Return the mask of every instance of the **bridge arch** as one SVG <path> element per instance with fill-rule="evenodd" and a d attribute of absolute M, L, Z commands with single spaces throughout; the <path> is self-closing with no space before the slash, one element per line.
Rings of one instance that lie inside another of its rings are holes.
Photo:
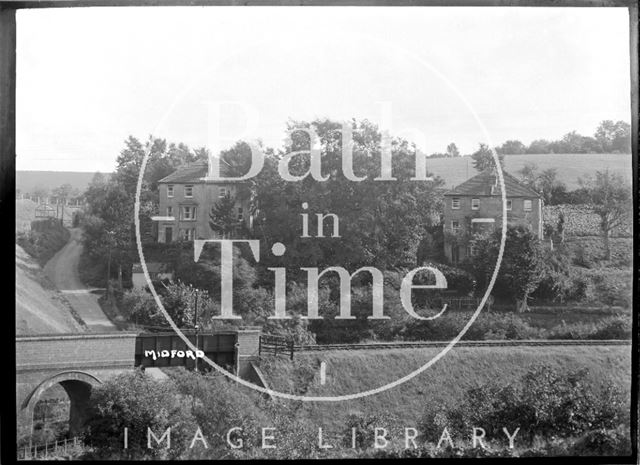
<path fill-rule="evenodd" d="M 27 396 L 22 405 L 22 409 L 27 411 L 32 423 L 32 433 L 33 431 L 33 413 L 36 405 L 43 393 L 57 384 L 61 385 L 69 397 L 70 404 L 69 430 L 72 435 L 76 435 L 80 433 L 85 423 L 92 388 L 101 384 L 102 381 L 94 375 L 80 371 L 66 371 L 57 374 L 43 381 Z"/>

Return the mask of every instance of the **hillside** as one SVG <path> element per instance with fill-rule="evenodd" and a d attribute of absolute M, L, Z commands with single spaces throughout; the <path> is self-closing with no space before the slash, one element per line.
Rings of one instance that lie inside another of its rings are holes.
<path fill-rule="evenodd" d="M 505 169 L 515 175 L 526 163 L 532 162 L 537 164 L 540 170 L 548 168 L 557 168 L 559 177 L 567 186 L 570 191 L 578 187 L 577 178 L 608 167 L 611 171 L 622 175 L 631 182 L 631 155 L 615 154 L 528 154 L 524 155 L 506 155 L 505 160 Z M 95 173 L 91 172 L 35 171 L 16 171 L 16 188 L 26 193 L 37 187 L 52 189 L 66 183 L 70 184 L 81 191 L 85 190 Z M 428 170 L 444 178 L 448 188 L 459 184 L 475 174 L 470 157 L 460 157 L 458 158 L 428 158 L 427 163 Z M 106 177 L 110 175 L 103 173 Z"/>
<path fill-rule="evenodd" d="M 508 347 L 474 348 L 455 347 L 445 357 L 421 374 L 398 387 L 364 398 L 340 402 L 303 403 L 298 413 L 301 417 L 312 418 L 314 423 L 334 432 L 344 426 L 347 415 L 351 413 L 373 414 L 387 418 L 401 418 L 407 426 L 414 426 L 419 419 L 427 403 L 454 403 L 459 401 L 466 390 L 497 379 L 506 384 L 515 382 L 534 365 L 545 363 L 566 372 L 584 367 L 589 368 L 589 378 L 596 386 L 607 379 L 613 381 L 625 391 L 630 389 L 631 346 Z M 439 349 L 422 348 L 418 349 L 397 349 L 296 353 L 293 362 L 284 357 L 261 359 L 260 366 L 272 389 L 291 393 L 321 396 L 334 396 L 355 393 L 375 388 L 400 378 L 418 368 L 435 355 Z M 326 363 L 326 383 L 323 387 L 319 381 L 319 367 L 321 360 Z"/>
<path fill-rule="evenodd" d="M 31 226 L 31 222 L 36 219 L 35 212 L 37 205 L 36 203 L 28 199 L 17 199 L 16 202 L 15 218 L 16 222 L 16 232 L 20 232 L 29 231 Z"/>
<path fill-rule="evenodd" d="M 16 189 L 19 189 L 23 193 L 32 191 L 36 188 L 43 188 L 51 190 L 67 183 L 82 192 L 86 189 L 96 172 L 79 172 L 57 171 L 16 171 Z M 103 173 L 107 179 L 109 174 Z"/>
<path fill-rule="evenodd" d="M 607 168 L 612 172 L 622 175 L 631 184 L 632 155 L 616 154 L 529 154 L 525 155 L 506 155 L 503 169 L 517 176 L 517 172 L 527 163 L 536 163 L 540 171 L 549 168 L 557 168 L 559 179 L 567 185 L 568 191 L 579 187 L 577 181 L 578 177 L 588 175 Z M 427 169 L 431 172 L 442 177 L 446 183 L 446 187 L 450 188 L 463 182 L 470 177 L 476 174 L 470 156 L 455 158 L 427 158 Z"/>
<path fill-rule="evenodd" d="M 79 320 L 74 317 L 67 301 L 53 286 L 45 276 L 41 268 L 20 246 L 16 245 L 16 335 L 23 335 L 80 332 L 85 331 L 84 326 Z"/>

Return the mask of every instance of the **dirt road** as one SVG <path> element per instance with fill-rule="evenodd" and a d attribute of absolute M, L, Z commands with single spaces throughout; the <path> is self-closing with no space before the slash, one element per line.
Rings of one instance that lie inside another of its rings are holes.
<path fill-rule="evenodd" d="M 74 309 L 84 321 L 92 332 L 108 332 L 117 331 L 117 327 L 113 325 L 103 312 L 98 302 L 99 295 L 93 292 L 97 289 L 88 288 L 81 282 L 78 272 L 78 265 L 83 246 L 81 241 L 82 235 L 81 228 L 70 229 L 71 235 L 69 242 L 44 266 L 44 272 L 66 298 Z"/>

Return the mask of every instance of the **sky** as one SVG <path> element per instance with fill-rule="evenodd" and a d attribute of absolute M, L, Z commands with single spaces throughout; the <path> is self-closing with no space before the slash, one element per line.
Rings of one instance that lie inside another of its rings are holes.
<path fill-rule="evenodd" d="M 145 141 L 150 135 L 196 147 L 207 146 L 215 153 L 239 139 L 261 139 L 266 146 L 282 147 L 287 121 L 329 117 L 334 120 L 367 119 L 413 141 L 426 153 L 441 152 L 453 141 L 463 154 L 474 152 L 480 142 L 498 145 L 508 139 L 518 139 L 527 144 L 538 138 L 557 139 L 571 130 L 591 136 L 602 119 L 630 121 L 630 92 L 628 14 L 626 8 L 370 7 L 96 7 L 19 10 L 17 18 L 17 170 L 34 170 L 111 172 L 129 134 Z"/>

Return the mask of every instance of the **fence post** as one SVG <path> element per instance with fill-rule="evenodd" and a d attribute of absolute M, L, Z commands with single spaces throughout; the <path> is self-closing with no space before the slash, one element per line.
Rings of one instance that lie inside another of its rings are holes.
<path fill-rule="evenodd" d="M 48 457 L 48 442 L 45 442 L 45 458 Z"/>
<path fill-rule="evenodd" d="M 64 452 L 66 455 L 67 451 L 67 444 L 68 438 L 65 438 L 64 443 Z"/>

